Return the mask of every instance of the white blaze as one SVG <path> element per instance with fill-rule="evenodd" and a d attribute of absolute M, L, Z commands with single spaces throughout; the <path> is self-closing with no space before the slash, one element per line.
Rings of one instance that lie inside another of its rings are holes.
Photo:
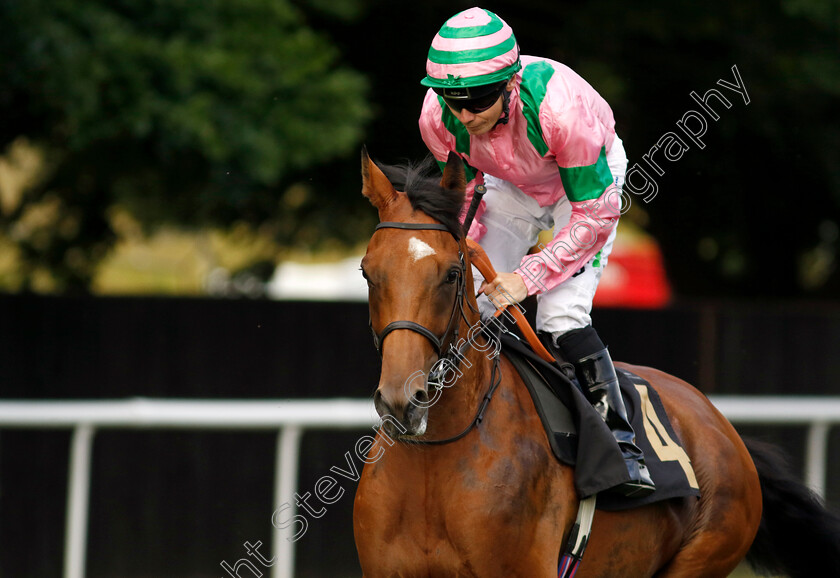
<path fill-rule="evenodd" d="M 408 249 L 410 254 L 415 262 L 425 257 L 436 254 L 435 250 L 428 244 L 413 236 L 409 241 L 409 245 Z"/>

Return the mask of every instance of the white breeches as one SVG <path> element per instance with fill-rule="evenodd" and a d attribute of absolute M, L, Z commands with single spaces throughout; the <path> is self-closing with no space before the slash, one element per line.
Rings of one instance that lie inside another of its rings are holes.
<path fill-rule="evenodd" d="M 512 272 L 519 266 L 522 259 L 538 241 L 539 232 L 552 229 L 554 235 L 570 222 L 571 205 L 565 196 L 552 206 L 540 207 L 537 202 L 512 184 L 485 174 L 486 192 L 484 196 L 486 210 L 481 220 L 488 230 L 479 242 L 497 272 Z M 616 233 L 616 226 L 598 255 L 583 265 L 582 269 L 553 289 L 537 295 L 536 330 L 551 333 L 556 337 L 571 330 L 585 327 L 591 323 L 592 302 L 604 268 L 607 264 Z M 622 142 L 617 136 L 606 158 L 618 189 L 623 186 L 627 160 Z M 493 314 L 494 307 L 483 294 L 478 301 L 483 318 Z M 473 268 L 477 289 L 483 277 Z"/>

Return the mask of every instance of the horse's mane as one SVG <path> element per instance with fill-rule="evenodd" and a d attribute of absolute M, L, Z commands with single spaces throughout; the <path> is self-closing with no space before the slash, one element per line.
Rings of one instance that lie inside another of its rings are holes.
<path fill-rule="evenodd" d="M 431 156 L 427 156 L 424 160 L 417 162 L 408 162 L 398 165 L 378 165 L 395 188 L 405 192 L 413 209 L 422 211 L 445 226 L 459 241 L 462 236 L 462 226 L 460 220 L 460 215 L 463 207 L 465 196 L 463 192 L 445 188 L 440 185 L 440 178 L 432 175 L 432 170 L 436 160 Z"/>

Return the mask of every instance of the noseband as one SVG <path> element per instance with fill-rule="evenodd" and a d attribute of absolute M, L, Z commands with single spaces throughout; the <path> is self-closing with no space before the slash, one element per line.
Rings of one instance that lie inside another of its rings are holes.
<path fill-rule="evenodd" d="M 458 317 L 459 311 L 463 317 L 463 299 L 465 288 L 465 263 L 464 256 L 459 244 L 459 257 L 460 265 L 458 278 L 457 292 L 448 324 L 444 334 L 439 337 L 427 328 L 413 321 L 400 320 L 389 323 L 378 335 L 371 325 L 371 331 L 373 335 L 374 344 L 381 357 L 384 339 L 390 332 L 400 329 L 411 330 L 427 338 L 432 344 L 438 356 L 442 357 L 445 351 L 444 342 L 448 334 L 453 333 L 449 343 L 457 343 L 459 330 Z M 376 226 L 376 230 L 387 228 L 407 230 L 437 230 L 452 233 L 447 227 L 441 224 L 428 224 L 393 222 L 381 222 Z M 458 243 L 457 237 L 453 236 Z"/>

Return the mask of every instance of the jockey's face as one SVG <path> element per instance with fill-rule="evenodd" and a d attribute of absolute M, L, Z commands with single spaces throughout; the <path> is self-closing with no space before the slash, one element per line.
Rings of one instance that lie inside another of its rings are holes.
<path fill-rule="evenodd" d="M 503 106 L 503 97 L 499 96 L 494 104 L 486 110 L 475 113 L 464 108 L 459 111 L 450 106 L 449 108 L 455 116 L 465 127 L 471 135 L 479 135 L 487 133 L 494 127 L 502 112 Z"/>
<path fill-rule="evenodd" d="M 485 134 L 494 128 L 502 113 L 503 109 L 503 94 L 499 92 L 499 95 L 494 103 L 488 108 L 475 113 L 467 109 L 470 107 L 459 108 L 449 106 L 450 110 L 455 116 L 465 127 L 471 135 L 480 135 Z M 515 83 L 515 77 L 512 77 L 505 88 L 508 91 L 512 90 Z"/>

